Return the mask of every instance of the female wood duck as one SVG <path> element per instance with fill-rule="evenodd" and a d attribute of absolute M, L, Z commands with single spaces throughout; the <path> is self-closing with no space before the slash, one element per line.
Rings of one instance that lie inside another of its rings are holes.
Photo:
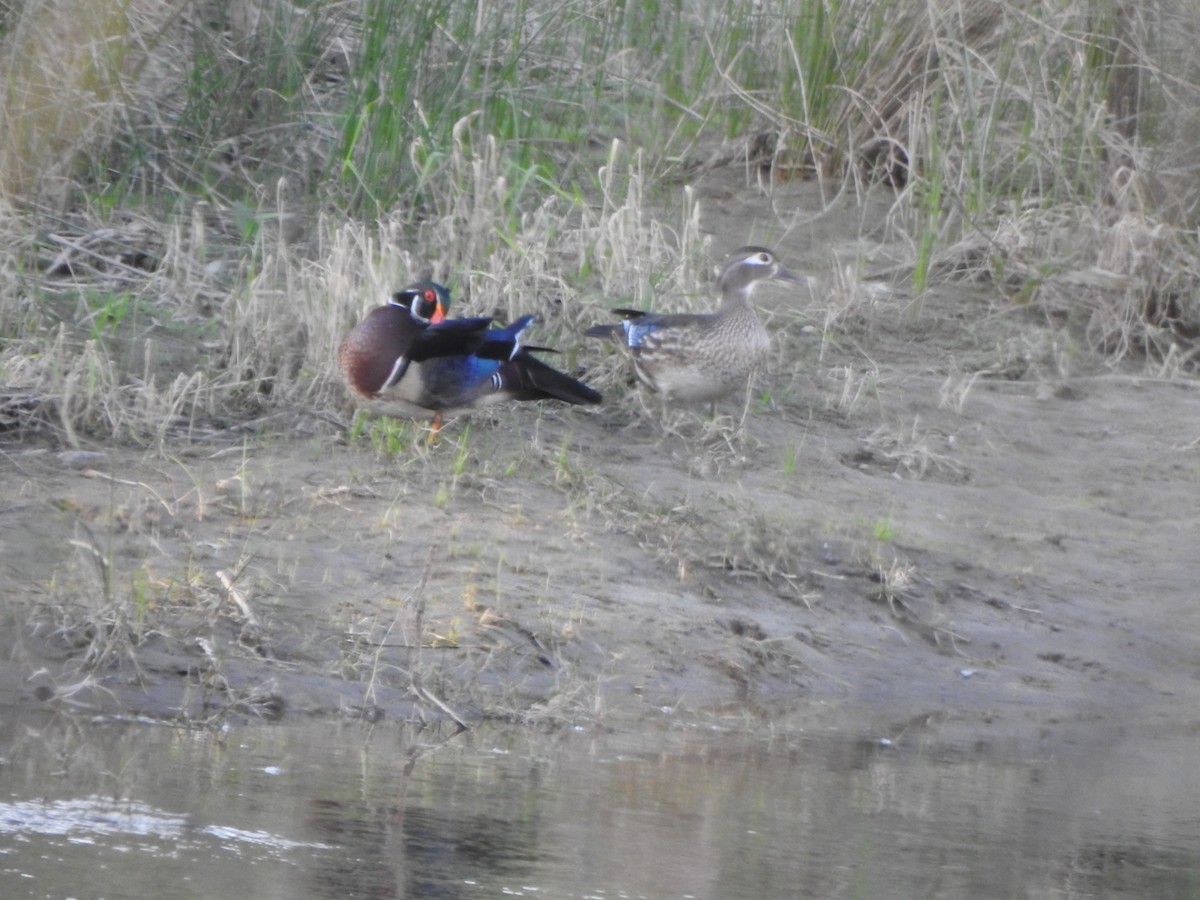
<path fill-rule="evenodd" d="M 443 412 L 461 411 L 503 400 L 557 399 L 574 404 L 597 404 L 602 397 L 588 386 L 548 366 L 529 352 L 549 349 L 525 346 L 520 338 L 536 317 L 523 316 L 505 328 L 491 328 L 491 317 L 446 319 L 450 296 L 448 289 L 432 281 L 421 281 L 394 294 L 386 305 L 376 308 L 351 330 L 339 348 L 338 365 L 349 389 L 381 413 L 409 416 L 434 416 L 436 433 Z"/>
<path fill-rule="evenodd" d="M 749 245 L 732 253 L 717 282 L 723 299 L 715 312 L 704 314 L 656 314 L 627 309 L 613 310 L 625 319 L 618 324 L 593 326 L 584 333 L 588 336 L 610 339 L 631 356 L 637 377 L 653 391 L 662 395 L 669 402 L 715 402 L 747 384 L 752 371 L 764 362 L 770 350 L 769 335 L 750 305 L 750 295 L 757 284 L 768 279 L 796 283 L 801 280 L 782 266 L 770 249 Z"/>

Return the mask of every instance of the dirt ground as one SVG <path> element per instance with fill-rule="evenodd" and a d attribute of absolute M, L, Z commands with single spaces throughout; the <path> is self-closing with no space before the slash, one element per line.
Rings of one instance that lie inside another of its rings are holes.
<path fill-rule="evenodd" d="M 761 195 L 716 182 L 702 188 L 703 226 L 714 234 L 714 257 L 750 240 L 774 243 L 788 267 L 813 277 L 812 289 L 763 288 L 756 299 L 776 335 L 776 355 L 742 433 L 734 433 L 740 402 L 728 402 L 715 423 L 695 411 L 648 415 L 631 383 L 605 385 L 606 404 L 595 411 L 530 405 L 454 421 L 431 448 L 414 425 L 400 431 L 401 452 L 388 455 L 301 410 L 201 440 L 172 439 L 160 450 L 91 447 L 92 455 L 0 436 L 0 536 L 5 648 L 0 685 L 5 704 L 163 717 L 421 716 L 614 726 L 665 716 L 756 727 L 803 727 L 825 715 L 853 716 L 899 729 L 934 720 L 982 730 L 1037 728 L 1045 722 L 1193 717 L 1200 706 L 1198 503 L 1200 480 L 1200 390 L 1195 380 L 1157 380 L 1141 368 L 1113 372 L 1072 338 L 1077 323 L 1048 320 L 983 288 L 942 282 L 915 307 L 903 288 L 882 280 L 859 284 L 855 302 L 831 318 L 839 271 L 860 258 L 867 272 L 888 270 L 888 248 L 862 224 L 887 208 L 835 208 L 778 239 L 778 218 Z M 773 198 L 775 212 L 817 208 L 815 185 L 790 185 Z M 612 372 L 605 347 L 582 348 L 580 364 Z"/>

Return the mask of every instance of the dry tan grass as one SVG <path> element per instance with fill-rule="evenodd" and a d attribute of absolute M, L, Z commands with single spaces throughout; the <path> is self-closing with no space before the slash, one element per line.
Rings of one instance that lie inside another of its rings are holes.
<path fill-rule="evenodd" d="M 118 111 L 119 47 L 127 38 L 127 21 L 120 7 L 75 0 L 42 3 L 18 18 L 5 43 L 0 82 L 0 192 L 5 198 L 45 203 L 54 208 L 62 208 L 70 188 L 76 154 L 106 128 L 111 128 Z"/>
<path fill-rule="evenodd" d="M 157 0 L 139 0 L 118 4 L 94 3 L 87 0 L 31 0 L 15 15 L 0 47 L 0 196 L 9 202 L 50 211 L 63 210 L 76 183 L 76 169 L 81 155 L 104 145 L 128 114 L 128 104 L 162 27 L 175 16 L 181 4 Z"/>
<path fill-rule="evenodd" d="M 1116 364 L 1135 354 L 1171 371 L 1196 368 L 1195 340 L 1200 331 L 1194 227 L 1200 216 L 1197 140 L 1200 129 L 1199 69 L 1192 50 L 1200 36 L 1200 18 L 1189 3 L 1165 3 L 1152 9 L 1132 3 L 965 2 L 931 2 L 895 24 L 886 52 L 873 53 L 860 74 L 838 128 L 847 132 L 849 159 L 907 186 L 898 198 L 896 224 L 919 244 L 924 233 L 933 237 L 929 271 L 936 277 L 995 281 L 1019 303 L 1055 316 L 1064 315 L 1087 335 L 1088 344 Z M 857 9 L 866 21 L 878 4 L 863 2 Z M 942 214 L 931 216 L 926 201 L 937 196 Z M 924 266 L 914 245 L 917 269 Z"/>

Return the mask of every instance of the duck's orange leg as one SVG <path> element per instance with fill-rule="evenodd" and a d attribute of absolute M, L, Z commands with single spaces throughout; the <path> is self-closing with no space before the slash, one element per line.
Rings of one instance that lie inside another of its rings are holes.
<path fill-rule="evenodd" d="M 430 433 L 426 441 L 430 446 L 438 440 L 443 423 L 442 412 L 436 411 L 430 426 Z"/>

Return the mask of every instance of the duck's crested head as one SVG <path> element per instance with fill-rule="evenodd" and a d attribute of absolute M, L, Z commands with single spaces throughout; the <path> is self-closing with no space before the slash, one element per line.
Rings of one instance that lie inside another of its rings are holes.
<path fill-rule="evenodd" d="M 436 324 L 446 318 L 450 301 L 450 292 L 444 285 L 428 280 L 423 280 L 412 284 L 393 294 L 389 301 L 389 305 L 406 308 L 414 319 L 424 324 Z"/>
<path fill-rule="evenodd" d="M 730 256 L 719 278 L 718 285 L 723 295 L 736 294 L 748 295 L 758 282 L 769 280 L 797 283 L 802 280 L 785 268 L 770 249 L 759 246 L 747 246 L 739 249 Z"/>

